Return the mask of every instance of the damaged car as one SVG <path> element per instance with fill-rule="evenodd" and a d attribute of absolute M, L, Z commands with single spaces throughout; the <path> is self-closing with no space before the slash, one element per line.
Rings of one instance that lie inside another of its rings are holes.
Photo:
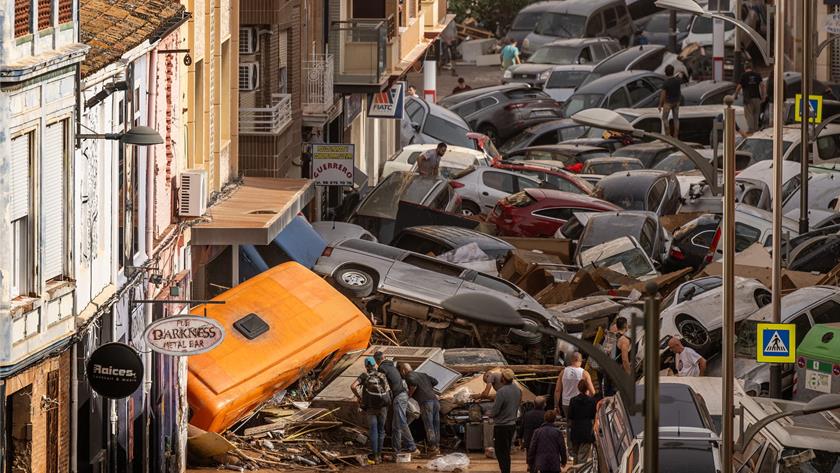
<path fill-rule="evenodd" d="M 653 262 L 639 243 L 635 238 L 625 236 L 597 245 L 579 253 L 577 263 L 582 267 L 590 265 L 597 267 L 610 269 L 619 273 L 642 281 L 654 278 L 659 275 Z"/>

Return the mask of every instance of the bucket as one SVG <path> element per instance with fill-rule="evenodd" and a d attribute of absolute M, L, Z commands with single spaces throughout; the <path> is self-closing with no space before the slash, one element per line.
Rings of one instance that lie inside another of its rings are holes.
<path fill-rule="evenodd" d="M 411 461 L 411 453 L 400 453 L 396 455 L 396 463 L 410 463 Z"/>

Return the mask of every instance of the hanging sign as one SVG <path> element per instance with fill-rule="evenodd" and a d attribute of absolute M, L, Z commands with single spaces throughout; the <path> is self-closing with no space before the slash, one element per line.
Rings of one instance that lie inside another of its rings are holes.
<path fill-rule="evenodd" d="M 141 358 L 135 349 L 125 344 L 116 342 L 106 344 L 99 347 L 91 354 L 86 363 L 86 375 L 91 389 L 103 397 L 111 399 L 122 399 L 132 394 L 142 384 L 144 369 Z"/>
<path fill-rule="evenodd" d="M 189 315 L 183 315 L 159 319 L 148 326 L 144 333 L 144 339 L 148 347 L 159 353 L 176 356 L 190 356 L 204 353 L 218 346 L 224 339 L 224 329 L 220 323 L 212 318 Z"/>

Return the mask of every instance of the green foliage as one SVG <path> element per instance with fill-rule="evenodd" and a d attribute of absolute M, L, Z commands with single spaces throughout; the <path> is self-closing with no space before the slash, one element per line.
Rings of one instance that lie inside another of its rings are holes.
<path fill-rule="evenodd" d="M 450 11 L 456 14 L 456 21 L 460 22 L 469 17 L 473 18 L 484 28 L 490 31 L 503 33 L 507 31 L 516 15 L 520 9 L 534 1 L 535 0 L 450 0 L 448 4 Z"/>

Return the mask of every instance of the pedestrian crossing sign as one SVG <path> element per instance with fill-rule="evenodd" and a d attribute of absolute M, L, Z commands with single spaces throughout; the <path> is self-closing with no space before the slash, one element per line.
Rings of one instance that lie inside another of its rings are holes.
<path fill-rule="evenodd" d="M 781 324 L 759 323 L 757 326 L 757 341 L 756 345 L 757 349 L 757 361 L 767 363 L 791 363 L 795 362 L 796 326 L 793 324 Z"/>
<path fill-rule="evenodd" d="M 819 124 L 822 122 L 823 102 L 823 97 L 820 95 L 809 95 L 808 106 L 809 104 L 809 123 L 815 124 Z M 795 99 L 795 122 L 802 122 L 802 106 L 803 102 L 802 98 L 802 94 L 796 94 Z"/>

